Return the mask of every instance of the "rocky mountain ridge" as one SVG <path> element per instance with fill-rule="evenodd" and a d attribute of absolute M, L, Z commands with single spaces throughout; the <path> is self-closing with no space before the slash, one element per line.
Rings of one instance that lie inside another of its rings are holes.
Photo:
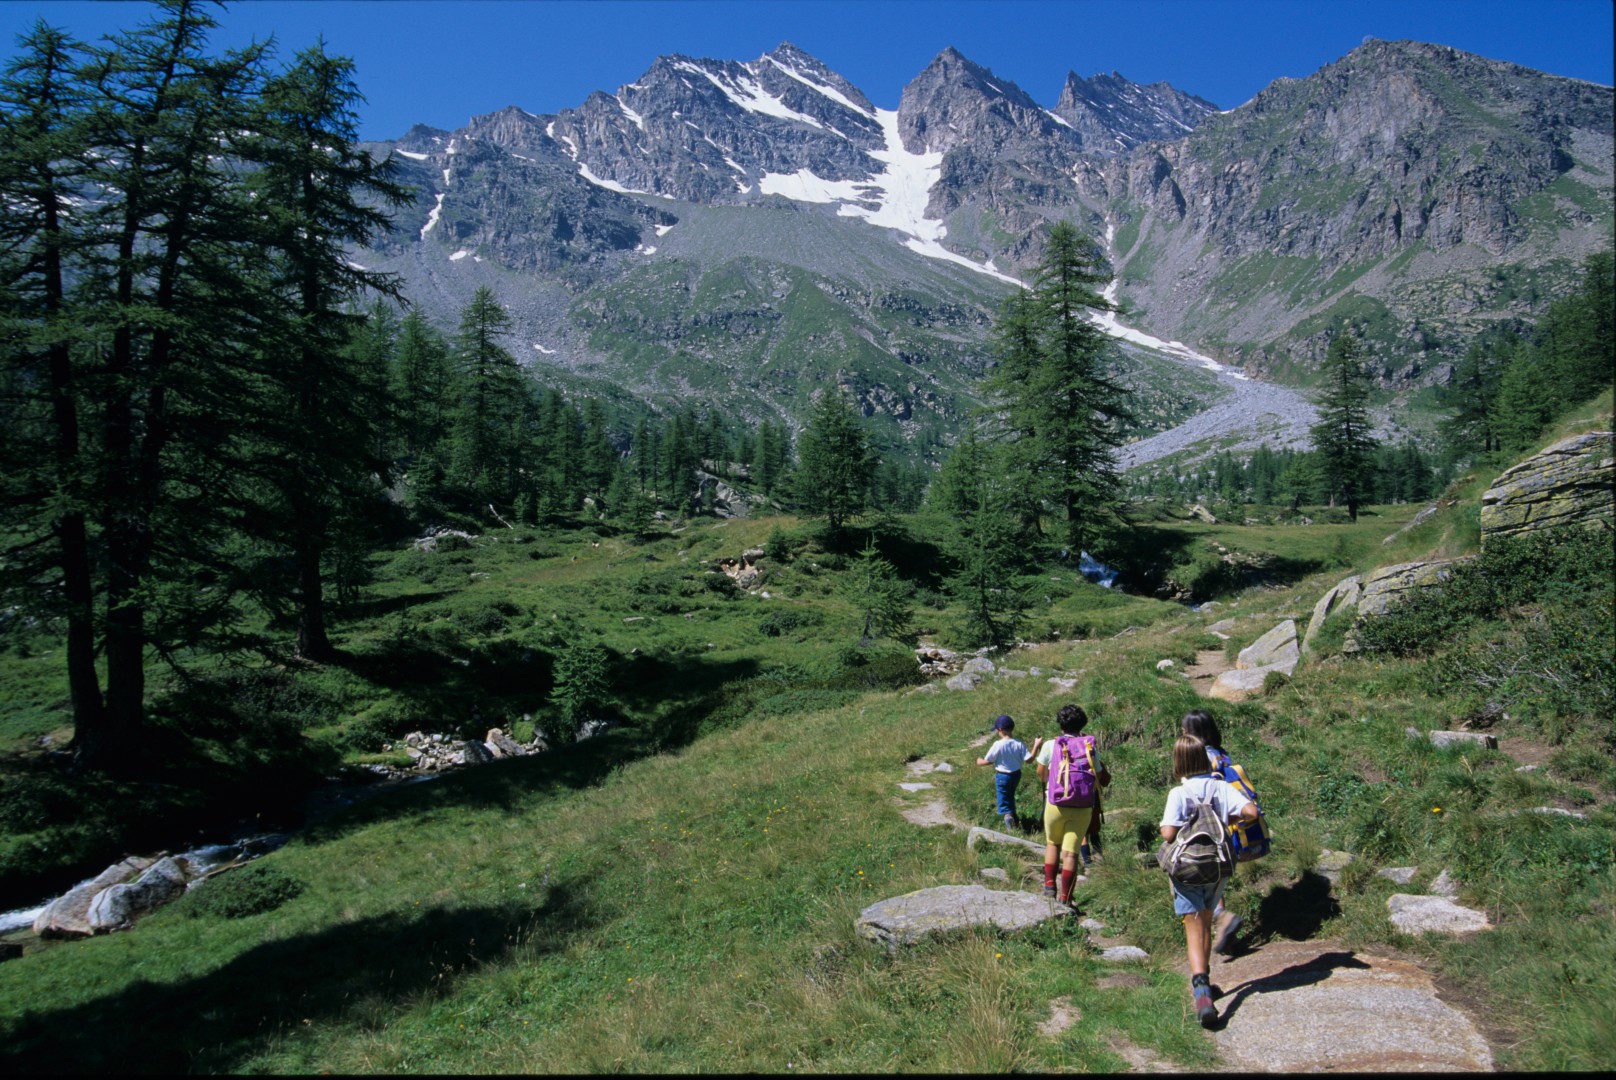
<path fill-rule="evenodd" d="M 445 324 L 478 284 L 494 284 L 549 377 L 605 380 L 648 400 L 740 396 L 748 412 L 794 417 L 822 384 L 863 385 L 866 410 L 907 418 L 891 437 L 908 440 L 930 425 L 950 429 L 974 402 L 972 383 L 992 358 L 985 334 L 998 301 L 1037 260 L 1050 221 L 1067 218 L 1104 241 L 1138 342 L 1137 363 L 1221 360 L 1270 377 L 1305 383 L 1330 327 L 1346 317 L 1362 329 L 1389 388 L 1437 382 L 1476 328 L 1497 317 L 1534 313 L 1571 279 L 1582 256 L 1609 244 L 1613 176 L 1611 90 L 1419 42 L 1371 42 L 1307 79 L 1281 79 L 1229 112 L 1164 83 L 1141 87 L 1116 74 L 1068 78 L 1053 109 L 949 47 L 904 88 L 897 111 L 883 109 L 820 61 L 788 43 L 749 63 L 663 56 L 635 81 L 549 116 L 510 107 L 477 117 L 454 133 L 419 127 L 373 151 L 393 154 L 420 196 L 371 255 L 406 276 L 411 293 Z M 920 309 L 904 328 L 871 312 Z M 691 327 L 729 327 L 688 349 Z"/>

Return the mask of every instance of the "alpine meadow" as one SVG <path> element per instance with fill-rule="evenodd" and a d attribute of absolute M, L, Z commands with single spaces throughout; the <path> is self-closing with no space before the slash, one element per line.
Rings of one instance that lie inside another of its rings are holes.
<path fill-rule="evenodd" d="M 329 40 L 240 39 L 219 2 L 116 5 L 124 29 L 90 41 L 39 17 L 0 71 L 0 997 L 0 1060 L 25 1073 L 1609 1071 L 1616 1028 L 1616 159 L 1612 88 L 1431 43 L 1373 38 L 1304 78 L 1282 77 L 1231 109 L 1161 81 L 1068 74 L 1052 106 L 948 46 L 886 107 L 795 44 L 743 61 L 664 53 L 634 80 L 543 115 L 509 104 L 451 131 L 419 123 L 392 140 L 363 138 L 364 70 Z M 500 18 L 634 16 L 642 5 L 494 5 Z M 438 6 L 366 4 L 388 20 Z"/>

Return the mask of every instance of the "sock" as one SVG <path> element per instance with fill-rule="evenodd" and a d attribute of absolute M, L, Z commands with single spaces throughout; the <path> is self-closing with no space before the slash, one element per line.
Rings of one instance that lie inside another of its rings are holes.
<path fill-rule="evenodd" d="M 1209 985 L 1209 975 L 1204 972 L 1199 974 L 1192 974 L 1191 979 L 1192 988 Z"/>
<path fill-rule="evenodd" d="M 1044 883 L 1045 887 L 1053 888 L 1056 884 L 1056 875 L 1057 871 L 1056 864 L 1050 863 L 1044 864 Z"/>
<path fill-rule="evenodd" d="M 1076 874 L 1075 870 L 1062 870 L 1059 875 L 1060 884 L 1057 898 L 1064 901 L 1070 898 L 1075 880 Z"/>

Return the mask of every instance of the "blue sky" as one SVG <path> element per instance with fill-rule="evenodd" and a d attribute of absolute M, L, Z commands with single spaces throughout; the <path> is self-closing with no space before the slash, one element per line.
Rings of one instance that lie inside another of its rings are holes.
<path fill-rule="evenodd" d="M 222 47 L 274 35 L 286 56 L 323 36 L 330 51 L 354 57 L 367 103 L 361 114 L 361 135 L 371 139 L 395 138 L 417 122 L 454 129 L 471 116 L 514 104 L 538 114 L 578 105 L 593 89 L 613 90 L 641 74 L 657 56 L 677 52 L 697 57 L 751 60 L 786 40 L 795 43 L 852 81 L 879 106 L 895 109 L 903 86 L 949 44 L 1018 85 L 1047 107 L 1054 104 L 1068 70 L 1086 76 L 1115 70 L 1138 83 L 1162 80 L 1230 109 L 1280 76 L 1305 77 L 1372 37 L 1434 42 L 1558 74 L 1611 85 L 1613 6 L 1609 0 L 1063 0 L 749 0 L 253 0 L 224 8 L 217 43 Z M 16 37 L 41 17 L 87 40 L 144 21 L 151 9 L 146 3 L 0 1 L 0 46 L 10 56 Z"/>

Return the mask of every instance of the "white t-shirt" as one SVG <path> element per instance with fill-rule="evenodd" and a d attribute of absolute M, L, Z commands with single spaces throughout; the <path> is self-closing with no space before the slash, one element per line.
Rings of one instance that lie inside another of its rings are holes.
<path fill-rule="evenodd" d="M 1001 737 L 984 753 L 983 759 L 996 765 L 996 771 L 1008 773 L 1021 771 L 1024 762 L 1031 757 L 1023 743 L 1014 737 Z"/>
<path fill-rule="evenodd" d="M 1235 787 L 1219 777 L 1197 776 L 1187 778 L 1170 791 L 1160 824 L 1169 827 L 1182 827 L 1190 823 L 1192 816 L 1190 809 L 1192 799 L 1211 801 L 1216 812 L 1225 823 L 1250 802 Z"/>

